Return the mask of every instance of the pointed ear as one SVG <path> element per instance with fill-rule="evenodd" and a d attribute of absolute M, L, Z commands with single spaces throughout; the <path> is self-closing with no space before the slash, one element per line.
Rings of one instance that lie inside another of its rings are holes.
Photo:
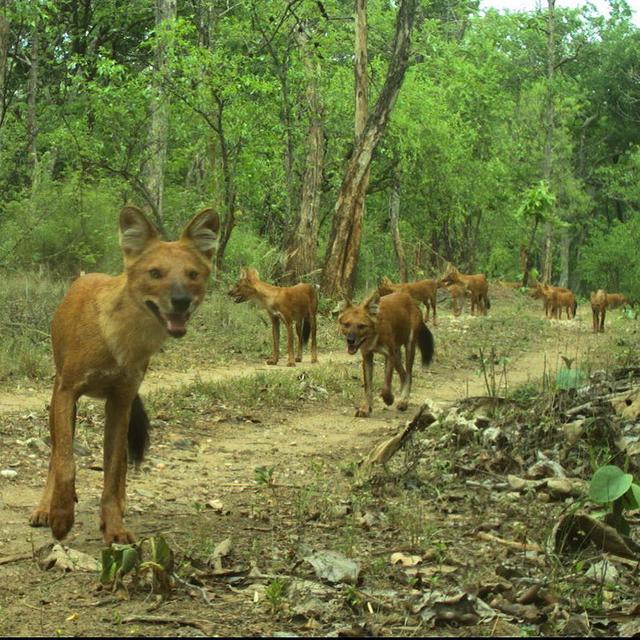
<path fill-rule="evenodd" d="M 147 219 L 142 210 L 135 206 L 129 204 L 124 206 L 119 215 L 119 243 L 126 258 L 131 258 L 139 255 L 150 243 L 159 239 L 159 233 L 153 224 Z"/>
<path fill-rule="evenodd" d="M 380 295 L 377 290 L 369 296 L 363 303 L 363 306 L 369 315 L 374 317 L 377 316 L 379 309 Z"/>
<path fill-rule="evenodd" d="M 194 245 L 194 247 L 208 259 L 211 260 L 217 243 L 219 224 L 219 219 L 217 214 L 212 208 L 208 208 L 202 210 L 193 217 L 185 227 L 182 233 L 180 240 L 184 242 L 188 242 Z"/>
<path fill-rule="evenodd" d="M 247 277 L 247 268 L 243 267 L 241 269 L 240 267 L 239 279 L 246 279 Z"/>
<path fill-rule="evenodd" d="M 353 306 L 351 299 L 347 296 L 348 295 L 343 294 L 343 299 L 339 304 L 338 308 L 340 313 L 344 312 L 347 309 Z"/>
<path fill-rule="evenodd" d="M 246 269 L 246 278 L 251 282 L 253 282 L 259 279 L 259 275 L 258 271 L 254 268 L 250 267 Z"/>

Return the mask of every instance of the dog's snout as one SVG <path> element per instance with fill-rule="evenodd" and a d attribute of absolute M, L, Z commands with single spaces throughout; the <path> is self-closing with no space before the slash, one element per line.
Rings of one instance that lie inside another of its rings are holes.
<path fill-rule="evenodd" d="M 351 333 L 346 335 L 346 340 L 349 345 L 352 345 L 356 343 L 356 338 L 355 334 Z"/>
<path fill-rule="evenodd" d="M 171 294 L 171 303 L 174 311 L 179 312 L 186 312 L 189 308 L 191 304 L 192 300 L 191 296 L 186 290 L 179 288 L 174 288 Z"/>

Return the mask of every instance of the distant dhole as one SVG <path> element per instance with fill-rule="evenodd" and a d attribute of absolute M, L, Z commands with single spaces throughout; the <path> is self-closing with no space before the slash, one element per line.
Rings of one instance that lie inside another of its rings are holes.
<path fill-rule="evenodd" d="M 604 326 L 606 313 L 608 302 L 608 297 L 606 293 L 603 289 L 599 289 L 596 293 L 591 292 L 590 301 L 592 310 L 593 330 L 594 333 L 600 332 L 604 332 Z"/>
<path fill-rule="evenodd" d="M 280 320 L 284 321 L 287 331 L 288 366 L 293 366 L 302 359 L 302 347 L 311 337 L 311 363 L 317 362 L 317 312 L 318 302 L 316 289 L 312 284 L 300 283 L 291 287 L 281 287 L 262 282 L 255 268 L 241 268 L 239 280 L 228 293 L 238 304 L 252 299 L 260 304 L 269 314 L 272 325 L 273 355 L 266 362 L 270 365 L 276 365 L 279 359 Z M 297 352 L 294 358 L 293 339 L 293 330 L 294 324 L 297 336 Z"/>
<path fill-rule="evenodd" d="M 479 274 L 469 275 L 461 273 L 454 265 L 449 264 L 446 273 L 439 281 L 440 285 L 447 286 L 453 284 L 459 284 L 464 285 L 471 298 L 471 306 L 470 310 L 472 315 L 476 312 L 483 315 L 487 315 L 487 312 L 491 305 L 488 295 L 488 284 L 485 274 Z"/>
<path fill-rule="evenodd" d="M 384 388 L 379 392 L 385 404 L 390 405 L 395 401 L 391 388 L 393 369 L 397 371 L 400 378 L 401 389 L 397 409 L 403 411 L 408 408 L 416 346 L 420 349 L 423 365 L 429 364 L 433 358 L 434 348 L 434 340 L 432 334 L 423 321 L 421 312 L 416 303 L 407 293 L 397 292 L 381 297 L 377 290 L 359 305 L 354 305 L 347 299 L 338 320 L 346 341 L 348 354 L 355 355 L 358 349 L 362 352 L 365 395 L 364 400 L 356 412 L 355 416 L 366 417 L 371 413 L 373 400 L 373 357 L 375 352 L 385 355 Z M 406 368 L 402 365 L 401 347 L 404 347 Z"/>
<path fill-rule="evenodd" d="M 73 282 L 53 317 L 51 332 L 56 373 L 49 413 L 52 449 L 46 485 L 40 503 L 30 517 L 31 526 L 49 526 L 56 539 L 63 539 L 73 526 L 76 496 L 73 448 L 77 400 L 82 394 L 105 399 L 104 485 L 101 503 L 100 527 L 106 543 L 131 543 L 135 537 L 124 527 L 123 520 L 126 493 L 127 443 L 131 462 L 140 463 L 148 443 L 148 419 L 138 393 L 151 356 L 157 351 L 168 336 L 179 338 L 185 335 L 188 320 L 203 300 L 219 225 L 218 216 L 209 208 L 194 216 L 184 229 L 179 241 L 165 242 L 140 209 L 127 204 L 119 215 L 120 245 L 124 255 L 124 272 L 115 277 L 98 273 L 83 275 Z"/>
<path fill-rule="evenodd" d="M 400 291 L 409 294 L 415 301 L 425 304 L 425 313 L 424 317 L 425 323 L 429 321 L 430 307 L 433 313 L 433 322 L 436 326 L 436 295 L 438 287 L 437 281 L 428 279 L 411 282 L 393 283 L 387 276 L 383 277 L 378 289 L 380 296 L 384 296 L 394 292 Z"/>

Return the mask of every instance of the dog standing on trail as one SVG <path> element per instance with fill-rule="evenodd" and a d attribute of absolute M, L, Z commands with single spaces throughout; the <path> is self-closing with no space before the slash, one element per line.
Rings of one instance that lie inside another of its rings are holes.
<path fill-rule="evenodd" d="M 218 215 L 210 209 L 205 209 L 194 216 L 184 229 L 179 241 L 165 242 L 140 209 L 127 204 L 119 215 L 120 246 L 124 255 L 124 272 L 115 277 L 98 273 L 83 275 L 73 282 L 53 317 L 51 333 L 56 373 L 49 413 L 52 448 L 46 485 L 40 503 L 30 517 L 31 526 L 49 526 L 56 539 L 63 539 L 73 526 L 76 497 L 73 446 L 77 400 L 82 394 L 105 399 L 104 485 L 101 503 L 100 527 L 106 544 L 133 542 L 134 536 L 123 526 L 123 515 L 126 495 L 127 445 L 130 460 L 138 464 L 142 460 L 148 441 L 148 419 L 138 393 L 151 356 L 157 351 L 168 336 L 179 338 L 185 335 L 187 322 L 204 297 L 219 225 Z"/>
<path fill-rule="evenodd" d="M 379 392 L 385 404 L 390 405 L 395 401 L 391 388 L 393 369 L 398 372 L 401 384 L 400 399 L 397 404 L 397 409 L 402 411 L 407 410 L 411 388 L 413 363 L 417 346 L 420 350 L 423 365 L 429 364 L 433 358 L 434 348 L 434 340 L 431 332 L 424 322 L 419 307 L 411 296 L 403 292 L 397 292 L 381 297 L 377 290 L 359 305 L 354 305 L 347 299 L 338 319 L 342 333 L 346 340 L 348 353 L 354 355 L 358 350 L 362 352 L 365 399 L 354 415 L 364 418 L 371 413 L 373 401 L 373 353 L 383 354 L 385 358 L 384 388 Z M 404 347 L 406 367 L 402 364 L 401 347 Z"/>
<path fill-rule="evenodd" d="M 268 312 L 272 325 L 273 355 L 265 362 L 269 365 L 276 365 L 279 359 L 280 320 L 284 321 L 287 331 L 287 340 L 288 366 L 293 366 L 302 360 L 302 349 L 311 337 L 311 363 L 317 363 L 317 341 L 316 343 L 318 298 L 316 289 L 312 284 L 300 283 L 290 287 L 280 287 L 261 281 L 256 268 L 241 268 L 239 281 L 227 292 L 237 304 L 250 300 L 255 300 Z M 297 337 L 297 351 L 294 358 L 293 337 L 294 324 Z"/>
<path fill-rule="evenodd" d="M 603 289 L 599 289 L 596 293 L 591 292 L 590 300 L 592 311 L 593 329 L 593 333 L 604 332 L 604 327 L 606 312 L 608 304 L 608 297 L 606 293 Z"/>

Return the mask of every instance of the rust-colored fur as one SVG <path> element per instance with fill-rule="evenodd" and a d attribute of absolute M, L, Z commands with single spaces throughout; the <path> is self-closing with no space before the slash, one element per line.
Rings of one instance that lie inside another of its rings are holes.
<path fill-rule="evenodd" d="M 607 294 L 607 307 L 611 309 L 616 308 L 620 306 L 627 306 L 630 304 L 629 301 L 625 295 L 621 293 L 613 293 L 611 294 Z"/>
<path fill-rule="evenodd" d="M 591 293 L 590 299 L 592 311 L 593 327 L 593 333 L 604 332 L 604 325 L 607 307 L 608 305 L 608 297 L 606 293 L 603 289 L 599 289 L 596 293 Z"/>
<path fill-rule="evenodd" d="M 441 285 L 462 284 L 470 294 L 471 300 L 471 314 L 479 313 L 485 316 L 490 306 L 490 301 L 488 297 L 488 283 L 485 274 L 466 275 L 461 273 L 454 265 L 449 264 L 446 275 L 440 281 Z"/>
<path fill-rule="evenodd" d="M 287 329 L 288 366 L 293 366 L 302 359 L 302 347 L 311 335 L 311 363 L 317 362 L 316 321 L 318 301 L 315 286 L 301 282 L 293 287 L 280 287 L 260 281 L 258 273 L 255 268 L 242 268 L 238 282 L 228 293 L 238 303 L 253 299 L 260 303 L 270 316 L 272 324 L 273 356 L 266 361 L 270 366 L 278 363 L 279 355 L 280 319 L 284 322 Z M 293 330 L 294 324 L 298 340 L 297 345 L 297 353 L 294 359 L 293 340 Z"/>
<path fill-rule="evenodd" d="M 380 296 L 384 296 L 394 292 L 400 291 L 409 294 L 415 301 L 425 304 L 425 312 L 424 319 L 425 323 L 429 321 L 430 307 L 433 312 L 433 322 L 436 326 L 436 294 L 438 287 L 438 281 L 426 279 L 418 281 L 394 284 L 390 279 L 384 276 L 378 289 Z"/>
<path fill-rule="evenodd" d="M 466 285 L 460 283 L 456 283 L 446 286 L 451 298 L 452 308 L 454 316 L 460 316 L 463 310 L 467 291 Z"/>
<path fill-rule="evenodd" d="M 363 359 L 363 373 L 365 393 L 364 401 L 356 412 L 356 416 L 365 417 L 371 413 L 373 398 L 373 353 L 382 353 L 385 357 L 384 386 L 380 393 L 385 404 L 389 405 L 393 404 L 394 398 L 391 389 L 393 370 L 398 372 L 401 385 L 400 399 L 397 404 L 397 409 L 403 411 L 408 408 L 416 346 L 420 348 L 424 366 L 432 361 L 434 349 L 434 342 L 432 334 L 423 321 L 421 312 L 415 301 L 406 292 L 396 292 L 380 298 L 380 294 L 376 291 L 359 305 L 354 305 L 348 300 L 338 320 L 343 334 L 346 339 L 348 352 L 353 355 L 360 349 Z M 402 364 L 401 347 L 405 348 L 406 369 Z"/>
<path fill-rule="evenodd" d="M 148 419 L 137 393 L 150 359 L 169 335 L 180 337 L 185 334 L 187 320 L 203 299 L 218 227 L 218 216 L 208 209 L 194 216 L 176 242 L 163 242 L 155 228 L 138 208 L 128 205 L 123 208 L 119 216 L 120 244 L 124 254 L 124 272 L 115 277 L 97 273 L 82 276 L 73 282 L 53 317 L 51 332 L 56 372 L 49 414 L 52 449 L 46 485 L 40 503 L 29 519 L 32 526 L 50 526 L 55 539 L 63 539 L 74 523 L 75 469 L 73 454 L 76 403 L 81 394 L 106 399 L 104 454 L 104 486 L 101 503 L 100 525 L 106 544 L 133 542 L 133 536 L 123 525 L 128 442 L 131 457 L 137 462 L 141 462 L 148 439 Z"/>
<path fill-rule="evenodd" d="M 577 304 L 575 296 L 571 290 L 566 288 L 543 284 L 536 282 L 534 287 L 531 292 L 531 296 L 536 299 L 542 299 L 546 317 L 558 319 L 562 319 L 562 310 L 564 309 L 566 313 L 567 319 L 575 318 Z"/>

